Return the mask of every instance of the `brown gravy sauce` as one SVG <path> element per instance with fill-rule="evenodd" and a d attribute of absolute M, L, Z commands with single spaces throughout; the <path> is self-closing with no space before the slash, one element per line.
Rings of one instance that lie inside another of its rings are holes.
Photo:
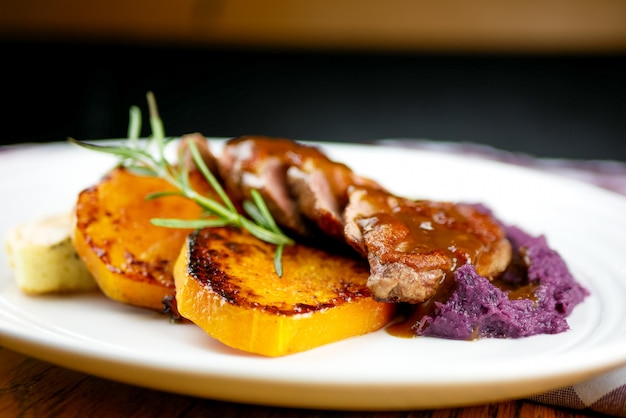
<path fill-rule="evenodd" d="M 403 244 L 405 252 L 429 253 L 436 249 L 443 250 L 449 259 L 459 265 L 475 260 L 485 245 L 477 236 L 460 227 L 457 221 L 465 218 L 451 206 L 443 209 L 430 207 L 426 203 L 416 206 L 418 210 L 402 211 L 392 214 L 404 225 L 410 230 Z M 454 269 L 456 265 L 450 265 L 449 269 Z"/>

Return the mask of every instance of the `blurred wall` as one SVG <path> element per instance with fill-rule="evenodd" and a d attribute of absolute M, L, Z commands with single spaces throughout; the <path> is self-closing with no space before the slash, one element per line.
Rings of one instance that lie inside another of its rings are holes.
<path fill-rule="evenodd" d="M 329 48 L 374 49 L 383 50 L 478 51 L 575 52 L 623 50 L 626 46 L 626 4 L 621 0 L 476 0 L 235 0 L 0 0 L 0 30 L 6 34 L 37 38 L 78 39 L 207 44 Z"/>
<path fill-rule="evenodd" d="M 232 136 L 251 133 L 315 140 L 362 141 L 394 137 L 475 142 L 548 157 L 626 159 L 626 2 L 620 0 L 522 1 L 501 2 L 489 1 L 353 1 L 205 0 L 155 1 L 0 0 L 0 36 L 2 96 L 9 107 L 2 116 L 1 143 L 62 140 L 69 135 L 83 139 L 125 136 L 128 106 L 137 104 L 145 107 L 145 91 L 154 90 L 169 134 L 200 131 L 209 136 Z"/>

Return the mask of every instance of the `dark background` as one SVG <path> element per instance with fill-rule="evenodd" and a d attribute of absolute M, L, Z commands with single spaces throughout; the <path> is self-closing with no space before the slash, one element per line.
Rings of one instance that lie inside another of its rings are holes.
<path fill-rule="evenodd" d="M 585 159 L 612 159 L 626 161 L 626 54 L 484 54 L 332 51 L 129 45 L 99 43 L 3 41 L 1 45 L 2 109 L 1 144 L 65 140 L 69 136 L 84 140 L 126 136 L 129 106 L 137 105 L 146 110 L 145 93 L 153 90 L 169 136 L 197 131 L 215 137 L 262 134 L 307 140 L 364 142 L 384 138 L 417 138 L 478 143 L 540 156 Z"/>

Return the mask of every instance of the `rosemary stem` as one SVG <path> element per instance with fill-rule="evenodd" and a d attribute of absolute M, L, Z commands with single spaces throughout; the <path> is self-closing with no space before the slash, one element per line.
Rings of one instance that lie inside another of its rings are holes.
<path fill-rule="evenodd" d="M 233 212 L 228 209 L 214 200 L 208 199 L 195 191 L 191 189 L 183 192 L 186 197 L 193 200 L 198 204 L 213 214 L 226 219 L 232 222 L 239 224 L 238 220 L 239 216 L 236 212 Z"/>
<path fill-rule="evenodd" d="M 260 194 L 254 190 L 252 194 L 252 202 L 244 201 L 244 208 L 253 221 L 239 212 L 219 182 L 207 166 L 194 142 L 190 140 L 189 145 L 194 162 L 219 199 L 214 199 L 199 193 L 190 185 L 188 169 L 181 164 L 172 166 L 167 159 L 165 149 L 169 141 L 165 136 L 163 124 L 159 114 L 153 93 L 148 92 L 147 96 L 152 134 L 144 148 L 138 140 L 141 128 L 141 113 L 138 107 L 132 107 L 130 111 L 130 120 L 126 144 L 117 146 L 88 144 L 70 138 L 71 142 L 88 149 L 108 153 L 119 157 L 121 165 L 133 168 L 138 172 L 161 178 L 179 190 L 173 193 L 168 192 L 153 194 L 158 197 L 169 194 L 178 194 L 193 201 L 215 218 L 191 221 L 176 219 L 154 219 L 153 223 L 163 226 L 176 227 L 188 227 L 192 225 L 218 226 L 231 225 L 243 228 L 262 241 L 276 245 L 274 263 L 277 274 L 282 277 L 282 265 L 281 260 L 284 246 L 294 244 L 293 240 L 282 232 L 275 222 Z"/>

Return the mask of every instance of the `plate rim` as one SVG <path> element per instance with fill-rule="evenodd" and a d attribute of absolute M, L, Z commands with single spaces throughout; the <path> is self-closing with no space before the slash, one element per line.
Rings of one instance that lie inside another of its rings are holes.
<path fill-rule="evenodd" d="M 62 351 L 66 355 L 82 356 L 82 363 L 78 365 L 68 360 L 65 364 L 65 358 L 53 358 L 45 353 L 45 347 L 33 340 L 13 332 L 0 323 L 0 343 L 6 347 L 22 352 L 55 364 L 107 378 L 123 381 L 134 384 L 138 382 L 120 378 L 123 376 L 110 376 L 104 370 L 99 373 L 92 370 L 95 366 L 87 363 L 101 361 L 102 359 L 94 358 L 86 353 L 72 352 L 71 348 L 66 348 L 55 346 L 55 351 Z M 320 405 L 318 401 L 307 404 L 299 399 L 297 405 L 290 402 L 280 402 L 280 399 L 267 400 L 259 399 L 252 403 L 267 404 L 280 406 L 303 407 L 349 409 L 365 409 L 369 410 L 382 409 L 412 409 L 417 407 L 455 406 L 476 403 L 470 400 L 458 399 L 449 403 L 432 405 L 426 402 L 415 405 L 407 405 L 404 401 L 397 399 L 394 404 L 379 405 L 375 404 L 356 404 L 349 402 L 341 402 L 337 399 L 332 404 Z M 591 350 L 606 359 L 591 361 L 586 368 L 578 368 L 578 376 L 571 382 L 574 383 L 626 364 L 626 356 L 619 354 L 626 351 L 626 341 L 615 341 L 607 346 Z M 595 193 L 601 193 L 612 199 L 615 198 L 626 206 L 626 199 L 617 193 L 591 185 L 579 180 L 561 177 L 556 174 L 543 172 L 537 169 L 513 165 L 503 162 L 490 160 L 472 156 L 454 156 L 463 160 L 471 159 L 486 163 L 494 167 L 504 167 L 516 169 L 521 173 L 530 173 L 561 182 L 565 181 L 591 190 Z M 428 154 L 439 154 L 448 157 L 453 155 L 441 151 L 421 150 L 408 150 L 401 147 L 392 147 L 385 145 L 372 144 L 334 143 L 324 143 L 314 142 L 325 147 L 342 147 L 352 149 L 356 148 L 387 149 L 394 148 L 413 153 Z M 14 148 L 18 152 L 25 149 L 39 149 L 49 144 L 34 144 L 36 145 L 19 146 Z M 246 402 L 246 399 L 229 399 L 218 395 L 220 399 L 242 402 Z M 407 382 L 399 386 L 416 387 L 415 382 Z M 0 160 L 7 154 L 2 152 L 4 147 L 0 147 Z M 70 144 L 51 143 L 52 145 L 65 147 Z M 305 384 L 304 381 L 290 381 L 291 384 Z M 564 353 L 566 357 L 578 357 L 570 353 Z M 228 376 L 224 375 L 218 378 L 227 380 Z M 138 366 L 145 372 L 146 365 Z M 556 381 L 549 388 L 556 388 Z M 272 382 L 284 385 L 285 380 L 281 382 Z M 171 387 L 167 391 L 176 392 Z M 357 384 L 358 388 L 363 389 L 362 385 Z M 0 301 L 4 298 L 0 292 Z M 450 386 L 450 382 L 441 384 Z M 193 396 L 204 396 L 199 393 Z M 141 386 L 151 387 L 142 383 Z M 0 317 L 5 315 L 0 311 Z M 335 388 L 340 388 L 345 382 Z M 156 389 L 164 389 L 157 387 L 152 387 Z M 362 405 L 366 408 L 358 408 Z M 216 375 L 210 376 L 215 379 Z M 320 386 L 318 390 L 324 389 Z M 532 394 L 532 390 L 527 393 Z M 501 398 L 490 399 L 496 400 Z M 267 383 L 267 379 L 263 380 Z"/>

